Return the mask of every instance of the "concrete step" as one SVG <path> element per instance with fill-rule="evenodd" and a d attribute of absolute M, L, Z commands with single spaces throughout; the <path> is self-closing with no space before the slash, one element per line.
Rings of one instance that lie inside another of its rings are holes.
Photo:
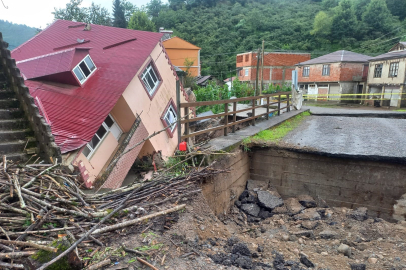
<path fill-rule="evenodd" d="M 14 98 L 9 98 L 11 99 L 0 99 L 0 109 L 19 108 L 19 102 L 18 100 Z M 1 85 L 1 81 L 0 83 Z"/>
<path fill-rule="evenodd" d="M 5 99 L 14 98 L 15 96 L 15 95 L 14 91 L 7 89 L 3 89 L 3 84 L 0 84 L 0 99 Z"/>
<path fill-rule="evenodd" d="M 19 153 L 19 152 L 23 153 L 25 145 L 26 145 L 26 141 L 22 140 L 15 140 L 17 141 L 1 142 L 0 145 L 0 155 L 2 155 L 12 153 Z"/>
<path fill-rule="evenodd" d="M 24 112 L 19 108 L 13 108 L 9 109 L 0 109 L 0 119 L 13 119 L 20 118 L 24 116 Z"/>
<path fill-rule="evenodd" d="M 0 142 L 14 141 L 17 140 L 23 140 L 27 141 L 28 140 L 33 140 L 28 138 L 34 138 L 32 137 L 27 138 L 27 135 L 31 135 L 32 133 L 33 132 L 29 129 L 23 129 L 21 130 L 0 130 Z M 34 140 L 35 142 L 35 137 Z"/>
<path fill-rule="evenodd" d="M 0 131 L 9 130 L 18 130 L 30 128 L 29 127 L 28 121 L 22 118 L 19 119 L 14 119 L 0 120 Z"/>

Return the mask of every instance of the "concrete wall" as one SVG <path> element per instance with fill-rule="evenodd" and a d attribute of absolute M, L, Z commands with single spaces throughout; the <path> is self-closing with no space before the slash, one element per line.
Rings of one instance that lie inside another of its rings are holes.
<path fill-rule="evenodd" d="M 223 173 L 206 180 L 202 187 L 202 192 L 210 207 L 218 217 L 227 213 L 234 202 L 243 191 L 249 178 L 249 168 L 250 160 L 247 153 L 237 149 L 233 154 L 225 156 L 217 161 L 215 168 L 220 169 L 229 169 L 230 173 Z"/>
<path fill-rule="evenodd" d="M 371 61 L 369 65 L 368 80 L 368 84 L 401 84 L 405 83 L 406 63 L 406 57 L 401 59 L 384 60 L 380 61 Z M 399 62 L 399 66 L 398 75 L 397 77 L 388 77 L 389 73 L 390 65 L 393 62 Z M 382 73 L 381 77 L 379 78 L 374 78 L 375 66 L 377 64 L 383 64 Z"/>
<path fill-rule="evenodd" d="M 251 162 L 250 179 L 262 180 L 277 188 L 278 192 L 285 198 L 302 194 L 306 194 L 324 199 L 331 206 L 339 206 L 353 208 L 364 206 L 368 208 L 371 214 L 385 218 L 390 219 L 393 211 L 393 206 L 402 195 L 406 193 L 406 184 L 403 176 L 406 172 L 405 165 L 368 161 L 364 161 L 357 159 L 347 159 L 328 157 L 312 154 L 294 152 L 285 150 L 268 149 L 254 151 Z"/>

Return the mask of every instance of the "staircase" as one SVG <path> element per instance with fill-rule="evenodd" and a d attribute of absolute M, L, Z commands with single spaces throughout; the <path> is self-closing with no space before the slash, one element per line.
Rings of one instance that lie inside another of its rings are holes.
<path fill-rule="evenodd" d="M 24 115 L 24 111 L 20 108 L 20 104 L 13 90 L 8 88 L 8 81 L 3 71 L 2 63 L 0 60 L 0 156 L 6 155 L 8 160 L 19 161 L 24 161 L 28 159 L 30 154 L 31 155 L 39 152 L 33 131 L 29 127 L 29 123 Z"/>

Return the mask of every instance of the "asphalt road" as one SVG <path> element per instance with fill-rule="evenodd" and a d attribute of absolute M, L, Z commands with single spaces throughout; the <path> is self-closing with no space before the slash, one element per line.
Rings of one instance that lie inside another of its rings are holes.
<path fill-rule="evenodd" d="M 325 116 L 309 116 L 294 130 L 287 135 L 283 140 L 285 142 L 299 148 L 306 147 L 325 153 L 336 154 L 360 156 L 376 156 L 402 158 L 406 157 L 406 119 L 375 118 L 357 117 Z"/>

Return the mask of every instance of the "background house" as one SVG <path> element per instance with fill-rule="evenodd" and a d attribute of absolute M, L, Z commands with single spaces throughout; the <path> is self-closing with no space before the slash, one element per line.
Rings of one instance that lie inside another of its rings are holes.
<path fill-rule="evenodd" d="M 318 94 L 322 94 L 321 100 L 327 98 L 340 100 L 342 94 L 353 94 L 362 93 L 364 85 L 366 82 L 368 71 L 368 61 L 371 57 L 365 55 L 343 50 L 341 50 L 325 55 L 297 64 L 298 77 L 299 87 L 304 90 L 304 93 L 315 95 L 312 97 L 316 99 Z"/>
<path fill-rule="evenodd" d="M 264 58 L 263 77 L 264 89 L 266 89 L 269 84 L 277 84 L 282 85 L 286 83 L 290 85 L 292 81 L 292 70 L 294 70 L 297 63 L 309 60 L 311 57 L 309 53 L 290 53 L 268 52 L 264 52 Z M 238 73 L 238 79 L 242 82 L 247 82 L 254 86 L 255 84 L 257 72 L 257 52 L 248 52 L 246 53 L 238 54 L 236 60 L 236 68 L 243 68 Z"/>
<path fill-rule="evenodd" d="M 169 58 L 173 65 L 177 66 L 184 71 L 188 71 L 187 70 L 186 60 L 191 62 L 189 71 L 191 76 L 196 77 L 201 75 L 200 48 L 178 37 L 172 37 L 163 41 L 162 43 L 165 48 Z M 160 29 L 164 32 L 165 30 Z"/>
<path fill-rule="evenodd" d="M 97 178 L 103 181 L 106 188 L 116 188 L 120 186 L 136 158 L 155 153 L 160 152 L 164 158 L 172 155 L 177 146 L 177 139 L 176 125 L 143 143 L 117 161 L 113 162 L 119 155 L 154 132 L 167 126 L 176 120 L 176 73 L 166 54 L 160 41 L 163 34 L 95 25 L 88 25 L 78 22 L 57 20 L 33 38 L 12 51 L 12 55 L 16 60 L 31 94 L 51 128 L 56 144 L 60 147 L 65 164 L 72 164 L 78 167 L 86 186 L 91 187 Z M 182 94 L 180 102 L 185 102 L 186 95 Z"/>
<path fill-rule="evenodd" d="M 406 101 L 401 99 L 404 92 L 404 85 L 406 81 L 406 42 L 398 42 L 389 52 L 370 59 L 369 62 L 368 85 L 368 89 L 366 89 L 365 93 L 371 93 L 364 102 L 373 105 L 375 99 L 379 99 L 381 106 L 385 106 L 402 107 L 406 106 Z"/>

